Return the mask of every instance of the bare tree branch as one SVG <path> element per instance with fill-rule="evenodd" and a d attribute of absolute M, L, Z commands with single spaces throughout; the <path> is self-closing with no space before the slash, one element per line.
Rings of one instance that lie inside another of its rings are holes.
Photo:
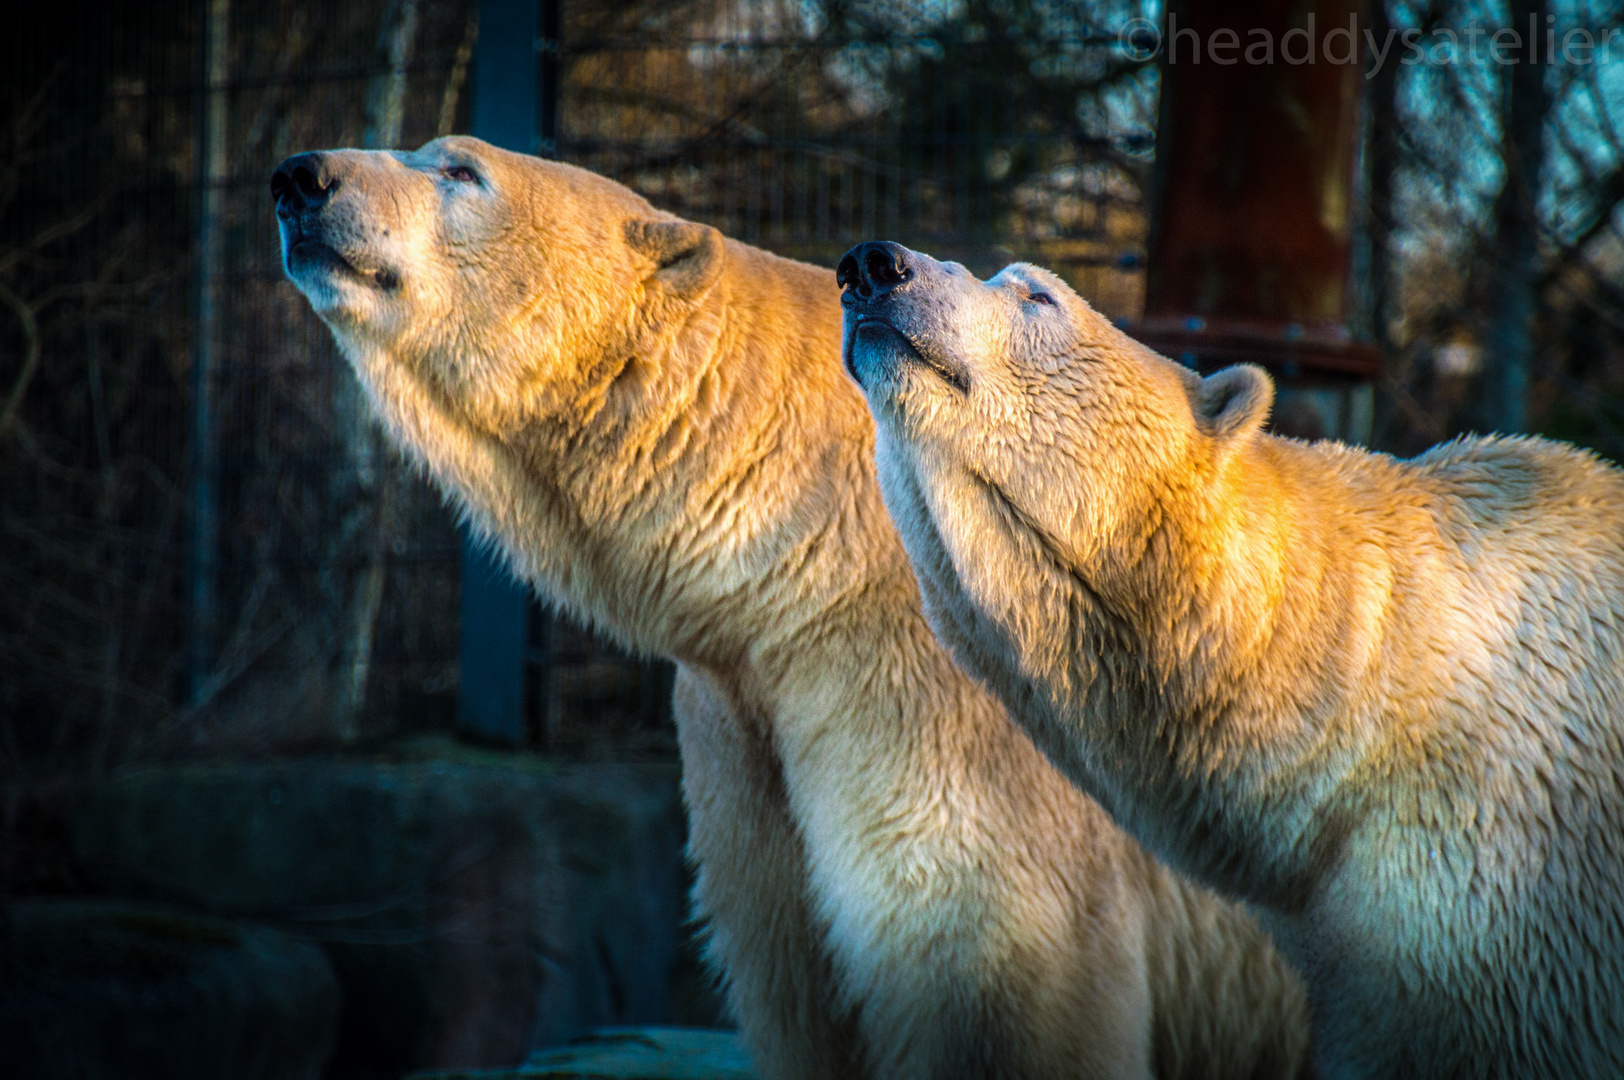
<path fill-rule="evenodd" d="M 19 408 L 22 400 L 38 368 L 41 354 L 41 340 L 34 310 L 0 281 L 0 301 L 14 313 L 21 327 L 24 339 L 24 356 L 22 366 L 0 409 L 0 440 L 4 439 Z"/>

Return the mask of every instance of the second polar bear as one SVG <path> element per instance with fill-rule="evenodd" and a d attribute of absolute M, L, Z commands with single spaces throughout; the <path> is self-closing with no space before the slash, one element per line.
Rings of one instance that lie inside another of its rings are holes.
<path fill-rule="evenodd" d="M 932 625 L 969 669 L 985 678 L 1061 769 L 1171 865 L 1253 904 L 1309 985 L 1320 1065 L 1328 1077 L 1624 1077 L 1624 474 L 1573 448 L 1533 438 L 1459 440 L 1407 462 L 1330 443 L 1308 444 L 1263 433 L 1273 387 L 1261 369 L 1239 366 L 1203 379 L 1124 336 L 1050 273 L 1019 264 L 986 281 L 893 244 L 867 243 L 844 259 L 847 365 L 871 399 L 882 491 L 918 573 Z"/>

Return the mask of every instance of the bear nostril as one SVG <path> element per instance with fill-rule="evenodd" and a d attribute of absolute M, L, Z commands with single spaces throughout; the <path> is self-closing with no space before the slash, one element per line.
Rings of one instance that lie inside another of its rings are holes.
<path fill-rule="evenodd" d="M 895 286 L 903 280 L 901 270 L 892 252 L 872 249 L 865 258 L 865 268 L 869 279 L 879 286 L 886 287 Z"/>
<path fill-rule="evenodd" d="M 315 172 L 307 167 L 301 165 L 296 167 L 292 170 L 291 179 L 292 184 L 306 200 L 313 203 L 321 201 L 329 189 L 321 183 Z"/>
<path fill-rule="evenodd" d="M 854 256 L 848 252 L 841 260 L 837 268 L 837 285 L 842 288 L 852 288 L 861 286 L 858 264 Z"/>

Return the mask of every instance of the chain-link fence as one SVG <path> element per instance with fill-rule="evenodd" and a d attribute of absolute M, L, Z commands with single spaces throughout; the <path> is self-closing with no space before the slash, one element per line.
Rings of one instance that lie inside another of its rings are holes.
<path fill-rule="evenodd" d="M 283 278 L 267 176 L 285 154 L 328 145 L 409 146 L 467 127 L 479 12 L 471 0 L 235 4 L 230 0 L 153 0 L 107 9 L 74 3 L 33 7 L 5 45 L 5 147 L 0 159 L 0 350 L 4 560 L 0 560 L 0 734 L 8 761 L 100 766 L 125 758 L 210 748 L 288 748 L 451 727 L 458 674 L 458 537 L 450 512 L 372 430 L 356 382 L 307 304 Z M 1135 4 L 772 2 L 733 0 L 615 0 L 563 5 L 559 41 L 542 42 L 559 71 L 555 140 L 537 149 L 601 172 L 734 237 L 829 266 L 853 241 L 885 235 L 986 269 L 1021 256 L 1058 268 L 1108 314 L 1132 315 L 1138 303 L 1145 224 L 1141 204 L 1154 118 L 1155 68 L 1124 53 L 1114 29 L 1141 12 Z M 661 668 L 628 660 L 577 626 L 552 627 L 543 737 L 555 752 L 626 755 L 669 751 Z"/>

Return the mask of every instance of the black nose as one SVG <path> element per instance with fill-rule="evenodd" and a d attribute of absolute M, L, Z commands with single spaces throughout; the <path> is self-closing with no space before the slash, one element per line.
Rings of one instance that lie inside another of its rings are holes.
<path fill-rule="evenodd" d="M 869 299 L 886 294 L 907 281 L 913 275 L 906 262 L 907 249 L 895 243 L 880 241 L 870 241 L 853 247 L 842 258 L 837 268 L 837 283 L 844 289 L 852 290 L 862 299 Z"/>
<path fill-rule="evenodd" d="M 289 157 L 278 166 L 271 179 L 271 191 L 279 217 L 290 218 L 302 212 L 321 207 L 339 185 L 336 177 L 332 176 L 323 155 L 316 153 L 304 153 Z"/>

